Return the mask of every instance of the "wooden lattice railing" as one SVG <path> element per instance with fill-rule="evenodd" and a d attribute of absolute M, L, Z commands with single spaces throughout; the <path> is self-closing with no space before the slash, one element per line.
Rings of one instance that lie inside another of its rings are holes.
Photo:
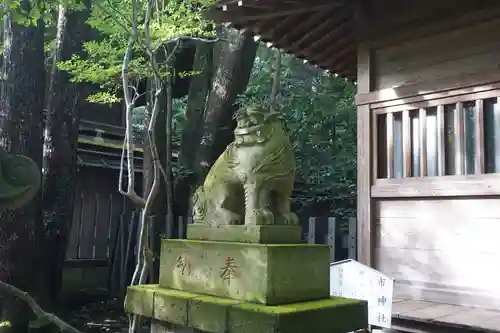
<path fill-rule="evenodd" d="M 426 96 L 416 96 L 405 100 L 371 103 L 372 121 L 373 162 L 372 167 L 374 180 L 383 179 L 461 175 L 476 175 L 488 173 L 500 173 L 500 105 L 498 99 L 500 95 L 500 86 L 495 85 L 472 88 L 468 91 L 460 90 Z"/>

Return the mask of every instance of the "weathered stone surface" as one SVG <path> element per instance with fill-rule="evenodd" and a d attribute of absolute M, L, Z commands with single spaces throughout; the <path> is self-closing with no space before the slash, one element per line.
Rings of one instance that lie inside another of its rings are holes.
<path fill-rule="evenodd" d="M 294 184 L 296 163 L 292 146 L 278 114 L 261 107 L 254 106 L 243 108 L 236 113 L 237 126 L 234 132 L 235 138 L 213 165 L 208 173 L 204 182 L 195 192 L 193 199 L 193 220 L 195 224 L 199 223 L 213 226 L 220 225 L 270 225 L 274 224 L 289 225 L 298 225 L 298 217 L 290 211 L 290 198 Z"/>
<path fill-rule="evenodd" d="M 241 303 L 241 301 L 232 299 L 214 297 L 210 296 L 201 296 L 190 299 L 189 303 L 188 318 L 188 322 L 187 326 L 205 332 L 228 332 L 229 328 L 227 318 L 230 307 Z"/>
<path fill-rule="evenodd" d="M 150 333 L 198 333 L 202 331 L 197 330 L 187 327 L 175 324 L 168 323 L 153 319 L 152 321 L 151 319 L 151 326 Z"/>
<path fill-rule="evenodd" d="M 41 183 L 41 170 L 33 160 L 23 155 L 15 155 L 7 153 L 4 149 L 0 149 L 0 212 L 11 209 L 16 209 L 28 203 L 39 190 Z"/>
<path fill-rule="evenodd" d="M 154 294 L 158 289 L 158 285 L 139 285 L 141 286 L 128 287 L 125 302 L 125 311 L 147 317 L 153 317 L 154 311 L 153 305 L 154 303 Z"/>
<path fill-rule="evenodd" d="M 203 224 L 189 224 L 187 227 L 187 239 L 199 240 L 222 241 L 229 241 L 246 243 L 287 244 L 299 243 L 301 239 L 301 226 L 271 225 L 257 225 L 253 226 L 243 225 L 223 225 L 211 226 Z"/>
<path fill-rule="evenodd" d="M 185 311 L 183 318 L 187 318 L 187 323 L 182 332 L 190 331 L 185 327 L 194 328 L 194 332 L 229 333 L 336 333 L 344 333 L 368 327 L 367 318 L 367 305 L 365 301 L 334 297 L 316 301 L 312 301 L 276 306 L 270 306 L 247 303 L 239 301 L 172 290 L 165 291 L 157 286 L 142 286 L 140 287 L 129 287 L 128 294 L 132 293 L 145 295 L 142 299 L 148 299 L 155 308 L 154 314 L 157 314 L 156 307 L 169 302 L 171 298 L 184 299 L 187 306 L 182 306 L 178 311 Z M 154 319 L 161 320 L 164 324 L 155 321 L 155 325 L 163 326 L 162 332 L 179 332 L 182 328 L 172 324 L 179 317 L 177 312 L 164 312 L 161 319 L 153 316 Z M 140 297 L 134 297 L 130 300 L 139 301 L 140 305 L 131 304 L 126 310 L 131 313 L 144 314 L 128 310 L 145 308 Z M 154 300 L 147 295 L 148 290 L 154 294 Z M 161 302 L 162 297 L 168 299 Z"/>
<path fill-rule="evenodd" d="M 327 246 L 303 244 L 264 244 L 184 240 L 163 240 L 160 267 L 160 287 L 168 288 L 229 298 L 270 305 L 290 303 L 329 297 L 329 250 Z"/>
<path fill-rule="evenodd" d="M 187 325 L 187 316 L 188 298 L 195 296 L 189 293 L 185 293 L 168 289 L 159 288 L 154 291 L 154 302 L 153 317 L 157 319 L 184 326 Z"/>

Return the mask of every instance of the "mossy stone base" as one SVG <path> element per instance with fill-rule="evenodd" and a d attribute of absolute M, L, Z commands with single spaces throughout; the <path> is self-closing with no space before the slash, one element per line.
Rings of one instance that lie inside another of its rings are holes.
<path fill-rule="evenodd" d="M 198 240 L 223 241 L 233 242 L 250 243 L 279 244 L 288 244 L 299 243 L 301 239 L 301 226 L 271 225 L 252 226 L 238 225 L 225 225 L 213 226 L 202 224 L 191 224 L 187 226 L 187 239 Z"/>
<path fill-rule="evenodd" d="M 367 303 L 363 301 L 337 297 L 331 297 L 320 300 L 275 306 L 253 304 L 235 300 L 165 289 L 155 285 L 128 287 L 125 307 L 127 312 L 145 316 L 167 323 L 193 328 L 203 332 L 218 333 L 312 333 L 344 333 L 368 327 L 367 316 Z"/>
<path fill-rule="evenodd" d="M 318 299 L 329 297 L 329 247 L 322 245 L 296 244 L 265 244 L 182 240 L 162 240 L 162 249 L 160 263 L 160 279 L 159 283 L 161 287 L 234 299 L 269 305 L 284 304 Z"/>

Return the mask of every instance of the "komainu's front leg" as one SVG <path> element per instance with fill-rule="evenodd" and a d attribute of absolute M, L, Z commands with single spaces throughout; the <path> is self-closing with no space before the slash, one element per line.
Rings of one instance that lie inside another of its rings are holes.
<path fill-rule="evenodd" d="M 243 216 L 242 216 L 234 211 L 233 210 L 235 206 L 234 203 L 235 197 L 234 199 L 234 194 L 229 193 L 225 193 L 217 200 L 216 211 L 216 221 L 214 221 L 214 224 L 234 225 L 238 225 L 243 224 Z"/>
<path fill-rule="evenodd" d="M 245 195 L 245 225 L 269 225 L 274 224 L 274 216 L 270 210 L 268 209 L 268 205 L 267 201 L 268 197 L 266 189 L 262 185 L 262 183 L 255 181 L 250 181 L 244 185 Z"/>
<path fill-rule="evenodd" d="M 279 215 L 279 224 L 290 225 L 298 225 L 299 221 L 298 216 L 290 210 L 291 203 L 290 199 L 293 187 L 293 179 L 291 180 L 287 180 L 280 183 L 275 193 L 276 193 L 277 214 Z"/>

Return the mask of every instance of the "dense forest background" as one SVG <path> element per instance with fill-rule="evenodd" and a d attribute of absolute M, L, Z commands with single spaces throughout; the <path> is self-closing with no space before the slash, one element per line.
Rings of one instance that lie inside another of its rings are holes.
<path fill-rule="evenodd" d="M 144 174 L 142 194 L 123 191 L 139 209 L 144 209 L 146 195 L 154 188 L 155 194 L 145 215 L 185 216 L 189 214 L 189 198 L 194 188 L 201 183 L 210 166 L 231 140 L 234 127 L 233 114 L 239 107 L 258 102 L 280 112 L 292 139 L 297 161 L 297 176 L 293 199 L 294 208 L 301 216 L 333 216 L 343 218 L 354 216 L 356 207 L 356 116 L 354 102 L 355 87 L 352 83 L 309 65 L 272 47 L 268 47 L 249 31 L 237 31 L 226 25 L 217 25 L 204 19 L 203 12 L 212 1 L 140 0 L 2 0 L 2 75 L 0 98 L 0 148 L 32 158 L 43 171 L 43 187 L 36 199 L 24 208 L 3 214 L 0 223 L 0 280 L 26 291 L 48 310 L 61 308 L 59 295 L 63 265 L 73 213 L 74 190 L 77 174 L 77 143 L 80 118 L 91 109 L 106 113 L 121 112 L 126 114 L 129 145 L 144 145 Z M 24 302 L 6 293 L 1 297 L 0 322 L 12 332 L 26 332 L 35 317 Z M 124 187 L 131 190 L 131 177 L 125 177 Z M 165 175 L 158 174 L 158 166 L 165 170 Z M 157 236 L 161 235 L 161 226 L 157 227 Z"/>

